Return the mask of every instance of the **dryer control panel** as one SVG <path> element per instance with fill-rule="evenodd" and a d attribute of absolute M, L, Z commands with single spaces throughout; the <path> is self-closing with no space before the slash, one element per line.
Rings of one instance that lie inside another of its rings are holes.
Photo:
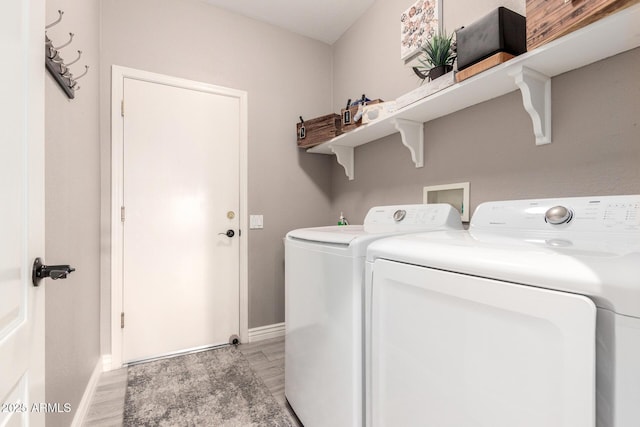
<path fill-rule="evenodd" d="M 472 218 L 471 225 L 474 229 L 489 229 L 493 230 L 504 229 L 531 230 L 568 230 L 584 232 L 596 232 L 600 231 L 617 232 L 640 231 L 640 195 L 623 196 L 583 197 L 572 198 L 523 200 L 482 203 L 476 210 Z"/>

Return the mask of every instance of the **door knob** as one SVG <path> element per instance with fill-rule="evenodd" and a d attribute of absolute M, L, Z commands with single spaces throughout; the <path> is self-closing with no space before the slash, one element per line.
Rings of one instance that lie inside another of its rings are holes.
<path fill-rule="evenodd" d="M 32 272 L 32 282 L 34 286 L 39 286 L 40 281 L 45 278 L 50 278 L 54 280 L 61 279 L 67 279 L 68 274 L 76 270 L 68 265 L 56 265 L 48 266 L 43 264 L 41 259 L 37 257 L 34 262 Z"/>
<path fill-rule="evenodd" d="M 230 238 L 234 237 L 235 233 L 234 230 L 230 229 L 223 233 L 217 233 L 220 235 L 225 235 Z"/>

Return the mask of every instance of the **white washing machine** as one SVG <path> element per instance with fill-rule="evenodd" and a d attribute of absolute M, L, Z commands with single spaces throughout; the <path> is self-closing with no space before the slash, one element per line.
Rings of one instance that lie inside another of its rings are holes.
<path fill-rule="evenodd" d="M 328 426 L 363 426 L 363 356 L 363 324 L 364 267 L 366 248 L 371 242 L 388 236 L 417 231 L 452 229 L 462 229 L 460 214 L 448 204 L 374 207 L 367 213 L 363 225 L 321 227 L 295 230 L 288 233 L 285 240 L 285 298 L 286 328 L 285 351 L 285 394 L 290 404 L 305 427 Z"/>
<path fill-rule="evenodd" d="M 366 291 L 371 310 L 367 313 L 368 401 L 367 421 L 370 426 L 525 427 L 640 427 L 640 196 L 611 196 L 482 203 L 477 209 L 467 232 L 441 232 L 394 237 L 373 243 L 368 249 Z"/>

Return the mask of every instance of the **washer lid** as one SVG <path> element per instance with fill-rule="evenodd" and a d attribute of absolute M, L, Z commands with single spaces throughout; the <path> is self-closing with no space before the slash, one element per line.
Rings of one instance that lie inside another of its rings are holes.
<path fill-rule="evenodd" d="M 336 226 L 328 226 L 293 230 L 287 234 L 287 238 L 313 242 L 346 245 L 350 245 L 357 241 L 364 244 L 371 240 L 378 239 L 390 235 L 421 231 L 452 229 L 463 229 L 460 215 L 450 204 L 417 204 L 413 205 L 402 205 L 380 206 L 371 208 L 365 217 L 364 225 Z"/>
<path fill-rule="evenodd" d="M 400 227 L 388 225 L 349 225 L 345 226 L 327 226 L 293 230 L 287 234 L 287 238 L 297 240 L 303 240 L 311 243 L 343 245 L 348 246 L 357 244 L 366 245 L 371 241 L 394 235 L 405 234 L 411 232 L 423 232 L 430 231 L 430 227 L 415 228 Z M 442 230 L 447 229 L 446 227 L 441 227 L 436 230 Z"/>
<path fill-rule="evenodd" d="M 310 241 L 312 242 L 336 244 L 343 245 L 348 245 L 359 236 L 366 234 L 362 225 L 349 225 L 345 226 L 331 226 L 310 228 L 293 230 L 287 234 L 287 238 Z"/>

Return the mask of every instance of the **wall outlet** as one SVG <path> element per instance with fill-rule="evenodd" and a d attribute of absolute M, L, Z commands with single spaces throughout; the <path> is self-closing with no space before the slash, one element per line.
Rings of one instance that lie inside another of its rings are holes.
<path fill-rule="evenodd" d="M 252 229 L 262 229 L 264 228 L 263 221 L 263 215 L 250 215 L 250 221 L 249 228 Z"/>

